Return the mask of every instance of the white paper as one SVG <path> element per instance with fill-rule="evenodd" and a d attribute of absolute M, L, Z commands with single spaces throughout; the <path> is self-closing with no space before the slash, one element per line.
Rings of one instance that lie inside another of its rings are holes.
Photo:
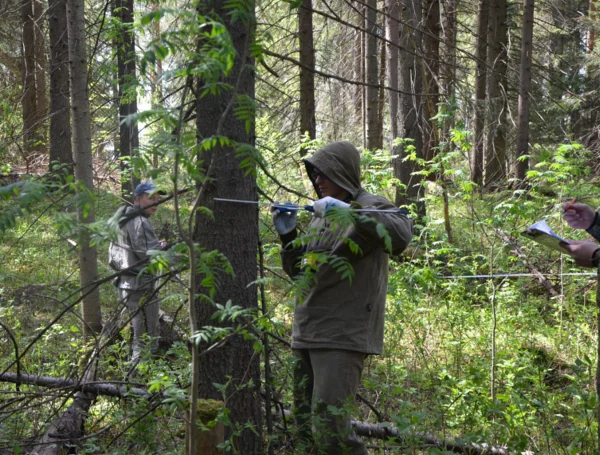
<path fill-rule="evenodd" d="M 546 222 L 545 220 L 541 220 L 528 227 L 522 234 L 539 243 L 561 253 L 569 253 L 560 243 L 564 243 L 569 244 L 569 242 L 553 232 Z"/>

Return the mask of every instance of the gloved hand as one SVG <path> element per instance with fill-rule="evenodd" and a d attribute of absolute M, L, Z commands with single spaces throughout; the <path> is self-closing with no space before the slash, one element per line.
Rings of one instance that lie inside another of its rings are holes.
<path fill-rule="evenodd" d="M 280 210 L 273 206 L 271 206 L 271 211 L 273 224 L 276 230 L 280 235 L 284 235 L 289 233 L 293 231 L 296 227 L 297 219 L 297 210 L 293 210 L 282 213 Z M 287 201 L 284 205 L 276 201 L 274 205 L 279 205 L 297 207 L 293 204 Z"/>
<path fill-rule="evenodd" d="M 350 204 L 344 202 L 329 196 L 327 196 L 318 200 L 313 203 L 313 207 L 315 216 L 323 218 L 327 210 L 332 207 L 338 207 L 349 208 Z"/>

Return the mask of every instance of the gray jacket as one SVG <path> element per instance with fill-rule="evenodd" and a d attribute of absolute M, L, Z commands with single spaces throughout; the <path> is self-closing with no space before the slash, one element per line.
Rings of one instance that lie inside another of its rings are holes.
<path fill-rule="evenodd" d="M 153 275 L 140 272 L 147 266 L 148 250 L 159 250 L 161 246 L 147 217 L 141 213 L 119 228 L 117 241 L 110 244 L 109 251 L 109 264 L 114 270 L 119 271 L 132 268 L 121 276 L 116 284 L 118 288 L 137 290 L 151 287 L 154 280 Z M 126 208 L 122 216 L 126 215 L 139 209 L 138 205 Z"/>
<path fill-rule="evenodd" d="M 321 252 L 347 259 L 355 271 L 352 280 L 343 279 L 330 263 L 321 264 L 316 273 L 316 281 L 304 299 L 296 303 L 292 336 L 292 349 L 332 348 L 355 351 L 371 354 L 381 354 L 383 350 L 383 334 L 388 275 L 388 254 L 385 249 L 385 244 L 376 231 L 377 222 L 385 226 L 391 240 L 393 253 L 398 254 L 404 250 L 412 237 L 412 221 L 404 215 L 385 213 L 367 213 L 376 223 L 359 223 L 344 230 L 334 230 L 328 221 L 314 216 L 310 223 L 307 243 L 301 248 L 286 247 L 281 252 L 283 269 L 292 277 L 302 273 L 300 261 L 306 252 Z M 305 161 L 309 176 L 315 167 L 329 179 L 349 192 L 352 200 L 364 208 L 395 209 L 394 205 L 384 198 L 367 192 L 360 185 L 360 155 L 350 142 L 337 142 L 328 145 Z M 344 238 L 350 239 L 361 248 L 361 252 L 353 254 Z"/>

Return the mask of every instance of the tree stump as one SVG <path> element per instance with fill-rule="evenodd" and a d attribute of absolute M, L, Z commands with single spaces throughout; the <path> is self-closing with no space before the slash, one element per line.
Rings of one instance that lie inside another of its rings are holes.
<path fill-rule="evenodd" d="M 214 421 L 224 406 L 223 402 L 210 399 L 198 399 L 198 419 L 203 425 L 196 428 L 196 455 L 221 455 L 222 451 L 216 447 L 224 442 L 224 425 L 218 421 L 215 426 L 208 427 L 209 422 Z"/>

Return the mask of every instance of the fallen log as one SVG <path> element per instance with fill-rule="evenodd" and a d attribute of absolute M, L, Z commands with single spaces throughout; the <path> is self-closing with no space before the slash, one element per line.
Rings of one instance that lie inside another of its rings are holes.
<path fill-rule="evenodd" d="M 0 374 L 0 381 L 5 382 L 27 384 L 50 388 L 70 388 L 74 391 L 79 391 L 75 401 L 63 415 L 61 419 L 56 419 L 46 434 L 52 436 L 47 441 L 43 440 L 37 445 L 51 448 L 57 441 L 56 436 L 61 434 L 61 441 L 67 441 L 74 442 L 83 436 L 83 428 L 84 418 L 90 406 L 97 395 L 125 398 L 135 396 L 142 398 L 153 398 L 160 399 L 164 397 L 162 393 L 153 394 L 142 388 L 134 387 L 119 386 L 106 382 L 79 383 L 71 379 L 9 373 Z M 428 446 L 440 448 L 450 452 L 468 455 L 512 455 L 506 447 L 498 447 L 483 443 L 479 444 L 459 441 L 447 441 L 428 434 L 414 433 L 407 435 L 402 433 L 394 427 L 383 424 L 375 424 L 358 421 L 352 421 L 352 425 L 359 437 L 383 440 L 392 440 L 402 443 L 407 443 L 410 435 L 410 442 L 415 443 L 419 442 Z M 55 450 L 38 451 L 31 452 L 31 455 L 44 455 L 60 453 Z M 284 410 L 285 419 L 291 418 L 291 411 Z M 532 455 L 532 452 L 523 452 L 523 455 Z"/>

